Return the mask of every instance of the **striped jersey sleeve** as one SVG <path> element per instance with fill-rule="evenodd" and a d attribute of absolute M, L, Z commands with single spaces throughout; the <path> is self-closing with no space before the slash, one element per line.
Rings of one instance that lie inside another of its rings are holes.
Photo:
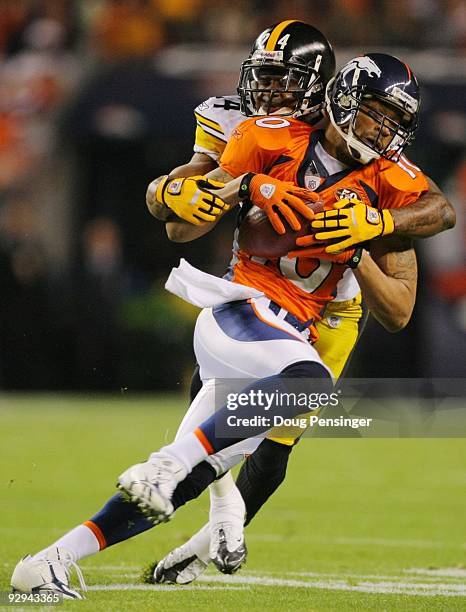
<path fill-rule="evenodd" d="M 236 96 L 225 96 L 223 97 L 213 97 L 208 99 L 202 103 L 195 109 L 194 113 L 196 121 L 196 126 L 194 152 L 199 153 L 205 153 L 215 161 L 218 162 L 225 148 L 232 131 L 238 124 L 244 120 L 244 116 L 239 112 L 239 98 Z"/>

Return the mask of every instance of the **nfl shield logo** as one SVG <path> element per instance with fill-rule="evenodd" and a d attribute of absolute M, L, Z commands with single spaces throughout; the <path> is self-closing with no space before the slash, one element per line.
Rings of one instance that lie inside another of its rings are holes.
<path fill-rule="evenodd" d="M 338 316 L 332 315 L 327 318 L 329 326 L 334 329 L 336 329 L 340 327 L 341 323 L 341 318 Z"/>
<path fill-rule="evenodd" d="M 380 216 L 377 210 L 367 207 L 366 210 L 366 218 L 368 222 L 368 223 L 376 225 L 380 222 Z"/>
<path fill-rule="evenodd" d="M 305 176 L 305 186 L 308 190 L 313 191 L 315 191 L 320 185 L 322 181 L 321 177 L 315 176 Z"/>
<path fill-rule="evenodd" d="M 178 180 L 174 180 L 168 185 L 167 190 L 171 195 L 178 195 L 181 191 L 182 186 L 183 182 L 184 179 L 180 179 Z"/>
<path fill-rule="evenodd" d="M 259 190 L 262 195 L 267 199 L 270 199 L 273 194 L 274 193 L 276 188 L 275 185 L 271 184 L 264 184 L 260 186 Z"/>

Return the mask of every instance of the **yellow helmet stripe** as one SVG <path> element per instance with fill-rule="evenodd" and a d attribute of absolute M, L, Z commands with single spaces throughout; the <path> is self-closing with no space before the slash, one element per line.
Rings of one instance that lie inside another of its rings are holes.
<path fill-rule="evenodd" d="M 290 24 L 299 21 L 297 20 L 288 20 L 280 23 L 275 27 L 266 43 L 265 50 L 269 51 L 273 51 L 281 35 L 286 28 Z"/>

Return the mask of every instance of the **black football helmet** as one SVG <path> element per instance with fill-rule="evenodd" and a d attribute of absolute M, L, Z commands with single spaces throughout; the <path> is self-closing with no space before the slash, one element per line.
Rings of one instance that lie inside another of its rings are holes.
<path fill-rule="evenodd" d="M 352 157 L 363 163 L 382 157 L 396 162 L 405 148 L 413 141 L 418 124 L 420 97 L 418 81 L 409 66 L 395 57 L 386 54 L 370 53 L 353 59 L 345 65 L 327 85 L 326 106 L 331 122 L 345 141 Z M 364 134 L 358 127 L 358 118 L 362 113 L 378 123 L 378 133 Z"/>
<path fill-rule="evenodd" d="M 311 25 L 295 20 L 287 20 L 279 23 L 263 31 L 255 41 L 249 56 L 242 64 L 237 91 L 241 101 L 241 112 L 247 116 L 277 112 L 297 117 L 323 109 L 326 84 L 335 72 L 335 57 L 332 47 L 323 34 Z"/>

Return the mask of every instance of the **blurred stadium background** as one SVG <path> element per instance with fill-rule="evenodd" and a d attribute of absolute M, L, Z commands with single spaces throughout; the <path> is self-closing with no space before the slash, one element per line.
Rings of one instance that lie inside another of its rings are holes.
<path fill-rule="evenodd" d="M 385 50 L 408 60 L 423 85 L 423 115 L 417 142 L 408 154 L 444 189 L 456 207 L 458 220 L 456 229 L 417 245 L 421 263 L 421 282 L 415 315 L 406 331 L 391 337 L 371 321 L 350 368 L 354 376 L 408 377 L 463 376 L 466 354 L 466 1 L 458 0 L 268 0 L 0 0 L 0 387 L 5 390 L 179 390 L 189 377 L 194 360 L 191 337 L 196 311 L 163 291 L 168 271 L 182 256 L 206 270 L 221 274 L 229 259 L 233 219 L 225 219 L 213 234 L 192 244 L 176 245 L 166 239 L 163 226 L 151 218 L 144 205 L 147 182 L 190 158 L 195 124 L 192 109 L 209 95 L 234 94 L 239 67 L 256 35 L 270 24 L 288 18 L 300 18 L 320 28 L 335 45 L 338 65 L 361 51 Z"/>

